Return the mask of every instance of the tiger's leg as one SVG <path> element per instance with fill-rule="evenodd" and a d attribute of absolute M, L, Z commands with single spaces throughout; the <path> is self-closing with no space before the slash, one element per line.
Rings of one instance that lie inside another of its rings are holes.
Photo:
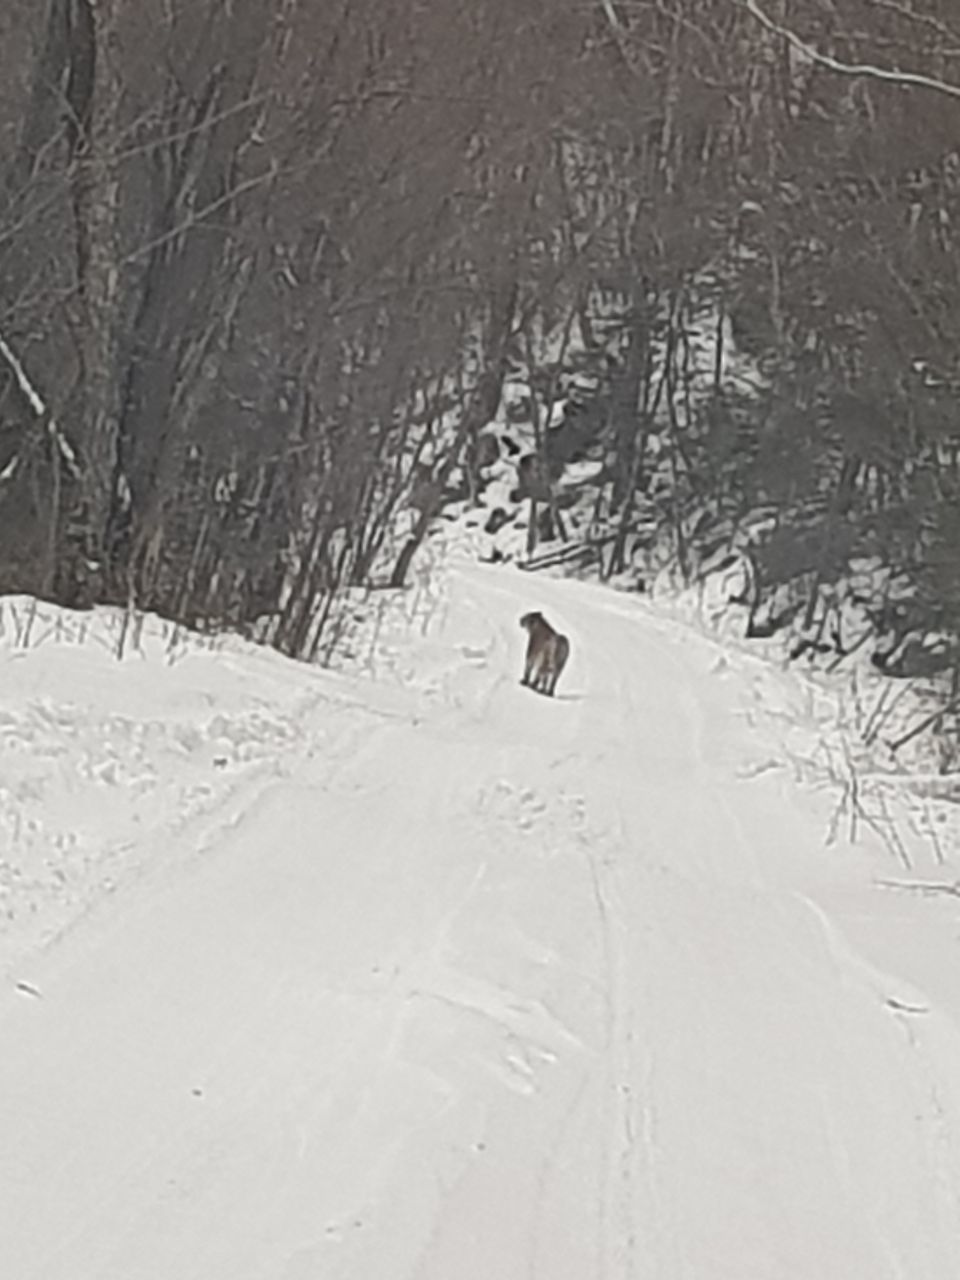
<path fill-rule="evenodd" d="M 558 636 L 555 645 L 552 657 L 550 685 L 549 690 L 550 696 L 554 696 L 557 683 L 566 663 L 569 653 L 569 643 L 564 636 Z"/>
<path fill-rule="evenodd" d="M 521 684 L 528 687 L 531 685 L 534 677 L 535 661 L 535 656 L 532 650 L 532 646 L 529 646 L 527 652 Z"/>

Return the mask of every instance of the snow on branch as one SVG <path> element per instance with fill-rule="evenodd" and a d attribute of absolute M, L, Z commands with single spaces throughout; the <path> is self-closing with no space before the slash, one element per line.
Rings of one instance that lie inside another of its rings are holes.
<path fill-rule="evenodd" d="M 27 375 L 23 365 L 14 351 L 0 333 L 0 352 L 9 365 L 20 388 L 38 417 L 43 418 L 46 413 L 46 405 Z"/>
<path fill-rule="evenodd" d="M 611 0 L 601 0 L 601 4 L 610 26 L 616 34 L 622 35 L 622 27 L 618 16 Z"/>
<path fill-rule="evenodd" d="M 619 52 L 631 74 L 637 75 L 637 70 L 631 59 L 627 45 L 627 37 L 625 29 L 615 8 L 612 0 L 600 0 L 600 4 L 606 18 Z"/>
<path fill-rule="evenodd" d="M 960 85 L 919 73 L 881 67 L 867 63 L 847 63 L 821 52 L 790 29 L 780 24 L 761 8 L 757 0 L 739 0 L 743 7 L 768 30 L 784 39 L 795 49 L 816 64 L 845 75 L 869 77 L 902 86 L 925 88 L 960 99 Z"/>
<path fill-rule="evenodd" d="M 960 33 L 933 15 L 915 11 L 910 5 L 893 0 L 869 0 L 870 5 L 875 8 L 889 10 L 904 19 L 931 30 L 948 42 L 955 42 L 960 41 Z M 956 54 L 957 50 L 953 48 L 937 50 L 942 53 Z"/>
<path fill-rule="evenodd" d="M 1 333 L 0 335 L 0 354 L 9 366 L 19 388 L 39 420 L 44 423 L 71 475 L 76 479 L 80 479 L 80 470 L 75 451 L 49 411 L 42 397 L 29 377 L 20 359 Z M 15 473 L 19 460 L 19 451 L 13 457 L 0 474 L 0 482 L 8 480 Z"/>

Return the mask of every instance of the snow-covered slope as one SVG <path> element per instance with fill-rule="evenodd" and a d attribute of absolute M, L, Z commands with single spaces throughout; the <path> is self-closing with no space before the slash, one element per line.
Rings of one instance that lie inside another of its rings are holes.
<path fill-rule="evenodd" d="M 465 566 L 451 572 L 421 628 L 380 638 L 378 681 L 306 671 L 236 646 L 166 665 L 160 652 L 110 665 L 83 645 L 39 645 L 6 652 L 2 670 L 3 780 L 8 816 L 73 798 L 87 823 L 73 845 L 45 810 L 28 842 L 5 821 L 8 914 L 16 927 L 25 903 L 36 928 L 10 932 L 0 1002 L 0 1276 L 28 1280 L 753 1280 L 954 1280 L 960 1273 L 960 1008 L 954 879 L 949 866 L 900 865 L 880 842 L 824 844 L 837 796 L 800 789 L 785 762 L 779 713 L 796 718 L 795 692 L 782 676 L 599 588 Z M 555 701 L 519 688 L 520 611 L 540 607 L 571 636 L 574 654 Z M 26 898 L 18 858 L 55 887 Z M 83 848 L 77 893 L 56 890 Z M 73 922 L 38 951 L 35 941 Z"/>

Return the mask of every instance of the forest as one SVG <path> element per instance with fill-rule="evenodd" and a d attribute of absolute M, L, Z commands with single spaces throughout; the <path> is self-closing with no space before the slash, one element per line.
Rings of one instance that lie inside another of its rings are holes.
<path fill-rule="evenodd" d="M 596 571 L 606 577 L 654 555 L 688 582 L 710 558 L 740 549 L 751 563 L 750 625 L 757 633 L 792 624 L 804 645 L 835 644 L 828 605 L 841 585 L 858 592 L 880 669 L 941 675 L 947 714 L 960 698 L 960 308 L 960 21 L 951 0 L 158 0 L 3 0 L 0 24 L 0 588 L 73 605 L 121 604 L 201 627 L 241 627 L 266 616 L 270 643 L 297 658 L 322 654 L 347 592 L 377 583 L 401 585 L 447 496 L 482 469 L 484 428 L 497 413 L 508 377 L 524 381 L 533 446 L 518 469 L 520 493 L 531 502 L 529 547 L 567 535 L 556 483 L 571 458 L 595 460 L 577 498 L 589 507 Z"/>

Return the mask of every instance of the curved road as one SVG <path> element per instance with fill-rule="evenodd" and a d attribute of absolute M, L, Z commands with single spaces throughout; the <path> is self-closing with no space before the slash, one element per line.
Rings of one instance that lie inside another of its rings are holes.
<path fill-rule="evenodd" d="M 960 1044 L 952 1016 L 857 952 L 830 906 L 837 883 L 863 885 L 870 852 L 823 848 L 824 801 L 795 791 L 782 771 L 762 769 L 766 746 L 742 713 L 749 688 L 708 646 L 605 591 L 466 567 L 455 573 L 427 639 L 396 641 L 401 686 L 329 681 L 331 700 L 317 702 L 314 752 L 231 811 L 199 847 L 116 894 L 29 967 L 37 997 L 13 989 L 0 995 L 0 1276 L 18 1280 L 888 1280 L 954 1280 L 960 1273 Z M 555 701 L 519 688 L 520 612 L 539 606 L 570 633 L 574 654 Z"/>

